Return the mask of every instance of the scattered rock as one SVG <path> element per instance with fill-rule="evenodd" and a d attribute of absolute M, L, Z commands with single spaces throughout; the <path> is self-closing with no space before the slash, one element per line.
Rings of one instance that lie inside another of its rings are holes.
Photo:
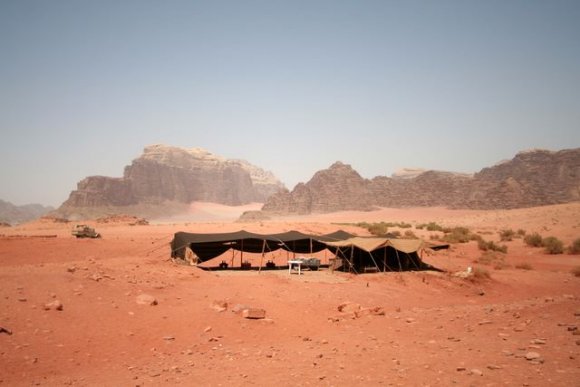
<path fill-rule="evenodd" d="M 382 307 L 373 307 L 371 308 L 362 308 L 358 311 L 354 311 L 356 318 L 361 317 L 367 315 L 380 316 L 384 316 L 385 312 Z"/>
<path fill-rule="evenodd" d="M 457 367 L 456 370 L 459 371 L 466 371 L 466 368 L 461 366 L 462 367 Z"/>
<path fill-rule="evenodd" d="M 571 332 L 577 331 L 578 327 L 577 329 L 577 326 L 573 326 L 575 325 L 571 326 L 568 326 L 567 330 Z"/>
<path fill-rule="evenodd" d="M 171 336 L 165 336 L 164 335 L 163 340 L 167 341 L 171 341 L 175 340 L 175 337 Z"/>
<path fill-rule="evenodd" d="M 101 280 L 104 277 L 98 273 L 94 273 L 88 277 L 90 279 L 97 282 Z"/>
<path fill-rule="evenodd" d="M 228 305 L 227 301 L 221 300 L 217 300 L 213 301 L 210 307 L 216 311 L 219 312 L 223 312 L 227 310 Z"/>
<path fill-rule="evenodd" d="M 266 315 L 266 311 L 264 309 L 254 308 L 247 308 L 249 309 L 245 309 L 242 313 L 242 317 L 248 319 L 264 319 Z"/>
<path fill-rule="evenodd" d="M 491 365 L 487 365 L 487 368 L 491 370 L 498 370 L 504 368 L 501 366 L 496 365 L 492 364 L 489 364 Z"/>
<path fill-rule="evenodd" d="M 355 313 L 361 310 L 361 305 L 356 303 L 348 302 L 347 302 L 340 304 L 338 307 L 338 311 L 345 313 Z"/>
<path fill-rule="evenodd" d="M 8 335 L 12 335 L 12 331 L 9 329 L 5 327 L 0 326 L 0 334 L 2 333 L 6 333 Z"/>
<path fill-rule="evenodd" d="M 249 309 L 249 307 L 245 305 L 241 304 L 237 304 L 233 306 L 231 310 L 234 313 L 240 314 L 244 311 L 243 310 Z"/>
<path fill-rule="evenodd" d="M 18 301 L 22 302 L 26 302 L 27 300 L 28 299 L 24 297 L 20 297 L 19 296 Z"/>
<path fill-rule="evenodd" d="M 477 324 L 481 325 L 485 325 L 492 324 L 493 322 L 489 320 L 485 320 L 481 321 Z"/>
<path fill-rule="evenodd" d="M 139 295 L 136 298 L 136 303 L 140 305 L 147 305 L 154 306 L 158 304 L 158 302 L 153 296 L 144 293 Z"/>
<path fill-rule="evenodd" d="M 410 317 L 406 319 L 406 322 L 409 323 L 414 323 L 415 321 L 415 319 Z"/>
<path fill-rule="evenodd" d="M 469 372 L 470 375 L 481 376 L 483 376 L 483 372 L 481 370 L 477 369 L 471 369 Z"/>
<path fill-rule="evenodd" d="M 205 328 L 204 331 L 206 333 L 210 332 L 212 329 L 212 328 L 213 327 L 209 326 Z"/>
<path fill-rule="evenodd" d="M 536 338 L 538 339 L 534 339 L 529 342 L 532 344 L 541 345 L 545 345 L 546 343 L 546 339 L 542 339 Z"/>
<path fill-rule="evenodd" d="M 47 310 L 55 310 L 62 311 L 63 309 L 63 305 L 59 300 L 55 300 L 53 301 L 48 303 L 44 305 L 44 309 Z"/>
<path fill-rule="evenodd" d="M 525 355 L 526 360 L 532 360 L 539 359 L 541 357 L 539 353 L 535 352 L 527 352 Z"/>

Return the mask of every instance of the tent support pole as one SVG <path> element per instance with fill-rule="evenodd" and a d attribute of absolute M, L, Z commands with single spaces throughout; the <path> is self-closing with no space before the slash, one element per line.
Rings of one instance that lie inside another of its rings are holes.
<path fill-rule="evenodd" d="M 263 260 L 265 252 L 266 245 L 266 241 L 264 238 L 263 242 L 263 246 L 262 250 L 260 263 L 259 270 L 258 272 L 261 273 L 263 262 Z"/>
<path fill-rule="evenodd" d="M 374 264 L 378 271 L 380 271 L 380 268 L 374 258 L 371 252 L 368 252 L 368 253 L 370 256 Z"/>
<path fill-rule="evenodd" d="M 402 267 L 400 259 L 398 252 L 398 250 L 396 249 L 394 249 L 396 254 L 397 259 L 399 267 L 399 272 L 402 272 Z"/>
<path fill-rule="evenodd" d="M 408 253 L 404 253 L 408 256 L 408 258 L 412 263 L 413 261 L 413 263 L 417 270 L 420 270 L 419 266 L 417 264 L 411 257 Z"/>

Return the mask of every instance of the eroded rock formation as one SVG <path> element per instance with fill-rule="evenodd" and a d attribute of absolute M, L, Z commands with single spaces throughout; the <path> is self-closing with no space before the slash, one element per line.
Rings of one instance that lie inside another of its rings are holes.
<path fill-rule="evenodd" d="M 423 171 L 414 170 L 410 173 L 397 174 L 392 177 L 379 176 L 372 179 L 364 179 L 348 165 L 337 162 L 327 169 L 317 172 L 309 182 L 298 184 L 291 192 L 287 190 L 271 196 L 262 208 L 264 212 L 275 214 L 302 214 L 332 212 L 342 210 L 368 210 L 374 207 L 442 206 L 453 208 L 490 209 L 505 209 L 563 203 L 580 200 L 580 148 L 555 152 L 542 150 L 520 152 L 513 159 L 482 170 L 473 175 L 436 171 Z"/>

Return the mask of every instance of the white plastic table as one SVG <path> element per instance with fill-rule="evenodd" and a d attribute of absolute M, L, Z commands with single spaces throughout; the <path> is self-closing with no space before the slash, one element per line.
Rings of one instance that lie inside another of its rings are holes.
<path fill-rule="evenodd" d="M 303 262 L 302 260 L 288 260 L 289 272 L 290 275 L 292 270 L 293 265 L 296 265 L 298 268 L 298 275 L 301 275 L 301 266 Z"/>

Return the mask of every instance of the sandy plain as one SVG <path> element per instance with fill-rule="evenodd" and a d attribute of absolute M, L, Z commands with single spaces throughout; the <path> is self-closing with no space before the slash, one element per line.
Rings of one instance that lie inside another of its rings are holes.
<path fill-rule="evenodd" d="M 580 255 L 548 255 L 540 248 L 527 247 L 520 238 L 510 241 L 502 265 L 477 263 L 482 254 L 475 242 L 452 245 L 451 249 L 424 255 L 424 260 L 446 272 L 379 273 L 356 275 L 325 270 L 297 275 L 283 271 L 205 271 L 171 262 L 169 244 L 175 231 L 220 232 L 243 230 L 266 233 L 294 230 L 320 234 L 342 229 L 360 235 L 368 235 L 365 230 L 345 223 L 384 221 L 418 224 L 433 221 L 446 226 L 466 226 L 489 240 L 498 240 L 498 230 L 509 228 L 556 236 L 568 244 L 580 236 L 580 203 L 504 211 L 478 211 L 435 208 L 386 209 L 370 212 L 349 212 L 278 219 L 256 223 L 235 223 L 241 209 L 196 203 L 188 217 L 135 226 L 122 222 L 99 224 L 89 221 L 104 237 L 100 239 L 76 239 L 70 235 L 72 224 L 37 221 L 0 230 L 0 326 L 8 331 L 0 333 L 0 386 L 50 385 L 111 386 L 197 385 L 204 386 L 293 386 L 300 385 L 331 386 L 375 385 L 420 386 L 580 386 L 580 278 L 570 272 L 580 266 Z M 265 309 L 267 319 L 247 320 L 232 311 L 239 305 Z M 489 279 L 461 279 L 452 274 L 470 266 L 483 268 L 491 274 Z M 338 306 L 347 302 L 382 310 L 384 314 L 338 312 Z M 139 305 L 135 299 L 143 293 L 155 297 L 157 305 Z M 58 299 L 63 310 L 45 309 L 45 305 Z M 269 257 L 281 265 L 288 258 L 281 253 Z M 412 229 L 418 235 L 428 240 L 432 232 Z"/>

